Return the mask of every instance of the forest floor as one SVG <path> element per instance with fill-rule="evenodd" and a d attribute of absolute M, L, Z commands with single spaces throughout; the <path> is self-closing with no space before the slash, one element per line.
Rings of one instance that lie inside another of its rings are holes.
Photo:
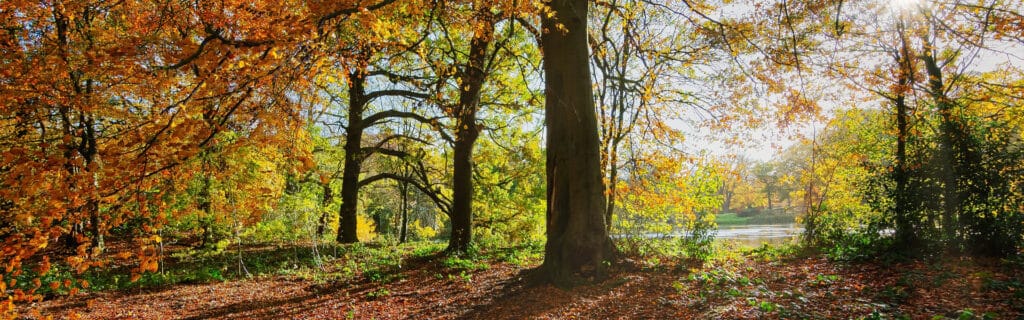
<path fill-rule="evenodd" d="M 994 260 L 960 258 L 920 262 L 838 262 L 813 254 L 790 254 L 753 250 L 725 255 L 698 266 L 651 257 L 626 257 L 616 264 L 608 280 L 567 290 L 545 285 L 532 285 L 527 279 L 538 260 L 513 263 L 491 256 L 469 261 L 406 252 L 398 264 L 385 269 L 358 271 L 339 266 L 352 276 L 319 279 L 305 275 L 277 273 L 230 280 L 190 281 L 148 287 L 144 286 L 79 293 L 72 296 L 53 296 L 43 301 L 22 305 L 23 316 L 53 315 L 57 318 L 112 319 L 345 319 L 629 319 L 816 318 L 984 318 L 1017 319 L 1024 317 L 1024 271 L 1019 263 Z"/>

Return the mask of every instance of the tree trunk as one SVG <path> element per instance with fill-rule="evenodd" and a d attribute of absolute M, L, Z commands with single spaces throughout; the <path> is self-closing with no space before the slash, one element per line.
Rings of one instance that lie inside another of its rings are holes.
<path fill-rule="evenodd" d="M 729 186 L 727 182 L 723 182 L 721 193 L 723 197 L 723 201 L 721 206 L 720 213 L 725 213 L 729 212 L 732 203 L 732 199 L 734 195 L 733 187 Z"/>
<path fill-rule="evenodd" d="M 619 139 L 612 139 L 612 143 L 608 157 L 609 166 L 605 167 L 609 170 L 608 177 L 607 196 L 605 210 L 605 215 L 606 231 L 610 232 L 612 227 L 613 217 L 615 207 L 615 203 L 617 195 L 618 169 L 618 159 L 617 155 Z"/>
<path fill-rule="evenodd" d="M 606 277 L 605 262 L 611 259 L 614 249 L 606 228 L 604 187 L 602 181 L 599 139 L 588 58 L 587 27 L 588 0 L 555 0 L 548 3 L 552 15 L 543 14 L 541 18 L 544 32 L 541 38 L 545 74 L 547 145 L 547 239 L 544 262 L 540 268 L 542 275 L 550 282 L 563 287 L 583 281 Z"/>
<path fill-rule="evenodd" d="M 405 243 L 407 239 L 408 211 L 408 182 L 403 181 L 399 181 L 400 188 L 401 194 L 401 201 L 400 205 L 401 215 L 399 243 Z M 403 169 L 403 177 L 408 177 L 408 164 L 404 164 Z"/>
<path fill-rule="evenodd" d="M 908 204 L 908 192 L 909 176 L 907 170 L 907 144 L 908 126 L 906 98 L 905 94 L 901 92 L 897 96 L 896 102 L 897 134 L 897 148 L 894 171 L 894 178 L 896 185 L 895 189 L 894 202 L 897 240 L 904 246 L 913 246 L 916 241 L 915 233 Z"/>
<path fill-rule="evenodd" d="M 915 226 L 909 204 L 909 173 L 907 169 L 907 138 L 909 134 L 909 110 L 906 99 L 908 93 L 913 85 L 914 67 L 908 42 L 905 35 L 904 25 L 901 19 L 897 25 L 900 36 L 900 47 L 896 55 L 897 64 L 899 69 L 896 92 L 894 101 L 896 112 L 897 138 L 897 147 L 893 172 L 895 183 L 894 205 L 896 230 L 896 241 L 905 248 L 916 247 L 917 239 Z"/>
<path fill-rule="evenodd" d="M 105 244 L 104 231 L 101 225 L 101 219 L 99 215 L 99 208 L 98 201 L 94 199 L 88 201 L 85 208 L 89 212 L 91 231 L 93 234 L 92 243 L 93 253 L 102 253 L 105 249 Z"/>
<path fill-rule="evenodd" d="M 372 210 L 372 217 L 374 224 L 374 231 L 376 234 L 383 235 L 387 234 L 389 231 L 389 222 L 390 218 L 387 211 L 380 208 L 375 208 L 375 210 Z"/>
<path fill-rule="evenodd" d="M 333 201 L 333 191 L 330 185 L 330 181 L 321 183 L 322 190 L 323 194 L 321 205 L 321 214 L 316 232 L 316 236 L 317 240 L 321 239 L 327 227 L 328 221 L 328 210 L 326 210 L 330 205 Z"/>
<path fill-rule="evenodd" d="M 941 170 L 940 176 L 943 186 L 943 196 L 942 227 L 950 248 L 959 248 L 961 241 L 959 234 L 959 211 L 962 199 L 957 184 L 962 174 L 957 168 L 956 163 L 962 155 L 954 151 L 955 145 L 960 140 L 956 137 L 963 136 L 953 118 L 953 104 L 945 94 L 941 67 L 937 64 L 935 56 L 931 53 L 931 49 L 926 49 L 921 57 L 928 75 L 929 93 L 935 104 L 941 118 L 940 130 L 939 157 Z M 926 46 L 932 46 L 926 42 Z"/>
<path fill-rule="evenodd" d="M 453 195 L 451 221 L 452 227 L 447 252 L 452 253 L 464 252 L 468 248 L 471 241 L 472 207 L 473 192 L 472 173 L 472 153 L 473 145 L 478 134 L 475 128 L 466 130 L 459 129 L 455 143 L 453 159 Z M 475 127 L 475 123 L 470 124 Z"/>
<path fill-rule="evenodd" d="M 365 77 L 357 70 L 351 74 L 349 80 L 349 108 L 346 135 L 346 141 L 344 146 L 345 156 L 343 167 L 341 194 L 341 205 L 339 211 L 339 225 L 336 240 L 340 243 L 355 243 L 359 241 L 357 234 L 357 206 L 359 187 L 359 178 L 362 160 L 361 149 L 361 140 L 364 128 L 362 121 L 363 110 L 366 102 L 364 85 Z"/>
<path fill-rule="evenodd" d="M 96 138 L 95 117 L 84 113 L 80 116 L 82 129 L 82 143 L 78 152 L 84 157 L 84 172 L 87 176 L 92 188 L 98 188 L 97 180 L 95 170 L 97 170 L 93 164 L 98 156 L 98 147 Z M 99 214 L 99 200 L 95 198 L 95 195 L 89 195 L 84 209 L 87 213 L 90 223 L 92 235 L 92 248 L 94 253 L 102 253 L 105 249 L 104 230 L 101 225 L 102 220 Z M 86 89 L 87 93 L 91 86 L 87 84 Z"/>
<path fill-rule="evenodd" d="M 476 115 L 479 108 L 482 87 L 486 79 L 486 73 L 485 68 L 487 49 L 493 37 L 493 20 L 486 8 L 477 13 L 481 28 L 477 29 L 470 43 L 470 48 L 468 60 L 462 71 L 459 103 L 454 110 L 457 128 L 453 153 L 453 189 L 451 221 L 452 227 L 447 252 L 452 253 L 463 252 L 467 250 L 472 238 L 472 205 L 474 189 L 472 178 L 472 154 L 475 142 L 479 135 L 480 130 L 476 122 Z"/>
<path fill-rule="evenodd" d="M 200 219 L 200 224 L 202 232 L 201 241 L 199 245 L 200 248 L 207 248 L 214 242 L 213 235 L 212 225 L 214 222 L 212 220 L 212 212 L 211 183 L 210 172 L 204 172 L 203 182 L 202 186 L 197 195 L 197 209 L 202 212 L 203 215 Z M 204 163 L 204 169 L 206 166 Z"/>

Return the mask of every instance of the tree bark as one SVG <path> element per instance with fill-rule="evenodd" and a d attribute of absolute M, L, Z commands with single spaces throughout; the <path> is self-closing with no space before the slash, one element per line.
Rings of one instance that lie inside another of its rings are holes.
<path fill-rule="evenodd" d="M 540 270 L 546 280 L 560 286 L 569 286 L 584 280 L 600 279 L 606 276 L 605 263 L 612 258 L 614 249 L 606 228 L 604 187 L 601 174 L 600 147 L 588 58 L 587 29 L 588 0 L 552 0 L 548 5 L 552 14 L 541 14 L 543 32 L 541 38 L 545 74 L 547 145 L 546 171 L 547 175 L 547 242 L 545 248 L 545 258 Z"/>
<path fill-rule="evenodd" d="M 366 102 L 365 93 L 365 77 L 360 71 L 354 71 L 349 78 L 349 106 L 346 133 L 346 141 L 344 147 L 345 157 L 343 167 L 341 195 L 341 203 L 339 211 L 339 224 L 336 239 L 337 243 L 355 243 L 359 241 L 357 234 L 357 206 L 359 187 L 359 177 L 363 155 L 361 153 L 361 142 L 364 126 L 362 118 Z"/>
<path fill-rule="evenodd" d="M 464 130 L 460 129 L 457 133 L 454 149 L 453 160 L 453 194 L 451 222 L 451 234 L 446 252 L 453 253 L 464 252 L 469 246 L 472 236 L 471 226 L 472 222 L 472 206 L 473 194 L 472 171 L 472 148 L 478 134 L 475 129 Z M 475 120 L 465 119 L 459 122 L 468 121 L 475 127 Z"/>
<path fill-rule="evenodd" d="M 906 36 L 904 21 L 900 20 L 897 24 L 900 40 L 900 46 L 894 54 L 898 70 L 898 74 L 893 102 L 895 108 L 897 131 L 897 147 L 893 172 L 893 176 L 895 183 L 894 202 L 895 230 L 896 240 L 901 247 L 908 248 L 915 247 L 917 242 L 915 220 L 910 209 L 908 160 L 907 153 L 907 138 L 909 134 L 909 107 L 907 103 L 907 94 L 912 88 L 914 81 L 914 65 L 908 40 Z"/>
<path fill-rule="evenodd" d="M 606 202 L 605 213 L 606 231 L 610 232 L 612 227 L 613 217 L 617 192 L 618 175 L 617 174 L 619 169 L 618 164 L 618 143 L 619 139 L 613 139 L 608 156 L 609 165 L 604 167 L 609 170 L 608 175 L 607 197 Z"/>
<path fill-rule="evenodd" d="M 462 71 L 459 104 L 455 107 L 456 131 L 453 155 L 453 190 L 451 222 L 452 226 L 447 252 L 452 253 L 464 252 L 468 249 L 472 239 L 472 205 L 474 189 L 472 178 L 472 154 L 475 142 L 479 136 L 480 130 L 476 122 L 476 115 L 478 111 L 481 97 L 481 91 L 486 78 L 486 65 L 487 50 L 493 37 L 493 23 L 489 13 L 485 10 L 478 13 L 481 26 L 475 33 L 471 40 L 468 60 Z"/>
<path fill-rule="evenodd" d="M 401 201 L 400 205 L 401 215 L 399 243 L 405 243 L 407 239 L 408 211 L 409 206 L 408 203 L 408 182 L 404 181 L 399 181 L 401 196 Z M 403 177 L 407 177 L 409 168 L 408 169 L 408 164 L 403 164 Z"/>
<path fill-rule="evenodd" d="M 79 148 L 79 152 L 82 156 L 84 160 L 84 172 L 87 176 L 91 188 L 98 188 L 93 164 L 98 156 L 98 149 L 95 124 L 95 118 L 91 115 L 84 113 L 80 116 L 82 131 L 82 142 Z M 105 250 L 104 229 L 101 225 L 102 220 L 99 214 L 99 200 L 94 195 L 90 195 L 84 208 L 88 215 L 92 234 L 92 248 L 95 253 L 101 253 Z M 89 93 L 91 85 L 86 85 L 85 93 Z"/>

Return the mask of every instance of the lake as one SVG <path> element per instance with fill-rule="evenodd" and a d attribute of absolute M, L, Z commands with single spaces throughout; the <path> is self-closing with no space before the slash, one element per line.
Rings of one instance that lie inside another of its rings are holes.
<path fill-rule="evenodd" d="M 734 242 L 743 247 L 758 247 L 765 243 L 772 245 L 777 245 L 790 242 L 798 237 L 804 230 L 801 225 L 794 223 L 787 224 L 760 224 L 738 225 L 730 225 L 720 226 L 716 233 L 716 240 L 722 240 Z M 686 235 L 685 233 L 659 234 L 652 233 L 643 235 L 644 237 L 653 238 L 676 237 Z M 627 237 L 621 234 L 613 236 L 615 238 Z"/>
<path fill-rule="evenodd" d="M 795 223 L 789 224 L 775 224 L 753 225 L 734 225 L 720 226 L 715 239 L 734 241 L 742 246 L 751 247 L 758 247 L 765 243 L 776 245 L 790 242 L 797 237 L 804 231 L 803 227 Z"/>

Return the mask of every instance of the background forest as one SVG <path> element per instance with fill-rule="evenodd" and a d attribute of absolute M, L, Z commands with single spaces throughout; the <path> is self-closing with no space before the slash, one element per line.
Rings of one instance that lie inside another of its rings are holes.
<path fill-rule="evenodd" d="M 797 223 L 803 231 L 790 247 L 842 261 L 979 257 L 1021 266 L 1024 246 L 1024 5 L 1020 0 L 672 1 L 448 1 L 414 0 L 340 1 L 4 1 L 0 5 L 0 278 L 1 316 L 17 317 L 16 304 L 78 293 L 274 274 L 298 275 L 324 281 L 361 277 L 387 283 L 408 257 L 438 254 L 450 277 L 469 277 L 496 257 L 518 266 L 540 266 L 546 280 L 567 288 L 605 278 L 623 259 L 651 264 L 652 258 L 680 261 L 682 271 L 727 256 L 734 245 L 714 241 L 720 225 Z M 764 313 L 778 312 L 762 302 L 749 304 Z M 386 289 L 373 289 L 372 298 L 390 296 Z M 1019 277 L 1006 285 L 1024 293 Z"/>

